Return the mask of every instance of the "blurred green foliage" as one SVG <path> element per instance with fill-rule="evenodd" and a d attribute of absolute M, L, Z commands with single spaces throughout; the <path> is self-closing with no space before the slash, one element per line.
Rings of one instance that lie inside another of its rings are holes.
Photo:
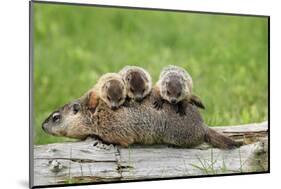
<path fill-rule="evenodd" d="M 126 9 L 91 7 L 66 5 L 36 4 L 34 8 L 34 99 L 35 143 L 40 144 L 70 140 L 66 138 L 53 137 L 44 133 L 41 128 L 41 124 L 48 115 L 59 107 L 79 97 L 94 85 L 97 79 L 106 72 L 116 72 L 126 65 L 136 65 L 141 66 L 150 72 L 155 83 L 156 82 L 161 69 L 168 64 L 173 64 L 185 67 L 194 79 L 194 93 L 200 96 L 207 108 L 202 113 L 206 123 L 210 125 L 228 125 L 262 121 L 267 119 L 268 109 L 268 39 L 267 18 L 259 17 L 232 16 L 188 13 L 152 11 Z"/>

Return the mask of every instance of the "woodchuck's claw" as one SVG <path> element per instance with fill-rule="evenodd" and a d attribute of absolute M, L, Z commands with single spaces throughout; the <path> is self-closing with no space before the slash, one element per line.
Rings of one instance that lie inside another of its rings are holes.
<path fill-rule="evenodd" d="M 158 110 L 158 106 L 156 102 L 154 102 L 153 105 L 154 108 Z"/>
<path fill-rule="evenodd" d="M 124 107 L 129 107 L 130 105 L 128 101 L 125 101 L 123 104 Z"/>
<path fill-rule="evenodd" d="M 176 106 L 175 109 L 176 109 L 176 113 L 177 113 L 181 116 L 187 115 L 186 114 L 185 109 L 182 107 L 180 107 Z"/>
<path fill-rule="evenodd" d="M 185 111 L 183 110 L 184 111 L 179 111 L 179 115 L 182 116 L 186 115 Z"/>
<path fill-rule="evenodd" d="M 159 110 L 163 108 L 163 103 L 159 102 L 160 101 L 155 101 L 153 104 L 155 109 Z"/>

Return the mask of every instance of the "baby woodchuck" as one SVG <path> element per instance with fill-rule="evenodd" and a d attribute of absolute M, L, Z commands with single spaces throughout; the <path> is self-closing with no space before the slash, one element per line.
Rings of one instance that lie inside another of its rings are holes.
<path fill-rule="evenodd" d="M 154 107 L 158 110 L 162 108 L 164 102 L 166 101 L 174 105 L 175 111 L 181 115 L 183 115 L 186 113 L 185 110 L 188 103 L 193 104 L 200 108 L 205 108 L 200 98 L 192 94 L 193 82 L 191 77 L 186 70 L 180 67 L 172 65 L 169 65 L 162 70 L 158 81 L 155 88 L 156 88 L 155 93 Z"/>
<path fill-rule="evenodd" d="M 100 101 L 100 99 L 106 103 L 111 109 L 115 110 L 121 106 L 125 101 L 126 95 L 126 91 L 125 84 L 122 78 L 119 74 L 115 73 L 107 73 L 103 75 L 102 75 L 96 84 L 91 91 L 87 94 L 89 99 L 88 104 L 89 107 L 93 110 L 95 109 Z"/>
<path fill-rule="evenodd" d="M 150 74 L 144 69 L 140 67 L 134 66 L 125 66 L 119 73 L 122 77 L 125 83 L 127 91 L 127 97 L 134 100 L 139 101 L 140 101 L 148 95 L 151 91 L 152 86 L 152 82 Z"/>
<path fill-rule="evenodd" d="M 105 102 L 101 101 L 96 108 L 94 112 L 88 108 L 89 95 L 85 95 L 77 100 L 65 105 L 54 112 L 46 119 L 42 125 L 44 131 L 50 134 L 58 136 L 63 136 L 82 139 L 92 135 L 97 137 L 106 143 L 122 145 L 126 147 L 131 144 L 144 144 L 148 145 L 155 144 L 166 144 L 181 147 L 190 147 L 198 145 L 204 142 L 208 142 L 214 146 L 220 148 L 229 149 L 234 147 L 238 144 L 231 139 L 218 133 L 205 125 L 196 106 L 187 103 L 185 109 L 186 115 L 181 116 L 175 112 L 171 104 L 167 103 L 163 104 L 162 110 L 156 110 L 153 106 L 152 102 L 154 101 L 153 92 L 156 89 L 152 89 L 152 92 L 140 103 L 133 101 L 129 101 L 129 106 L 122 106 L 115 111 L 108 107 Z"/>

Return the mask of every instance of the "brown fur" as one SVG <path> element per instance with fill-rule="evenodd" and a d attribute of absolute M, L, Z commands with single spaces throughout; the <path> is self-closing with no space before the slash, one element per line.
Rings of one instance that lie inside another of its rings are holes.
<path fill-rule="evenodd" d="M 89 93 L 89 97 L 88 106 L 94 111 L 97 106 L 99 101 L 99 97 L 97 93 L 94 91 L 90 91 Z"/>
<path fill-rule="evenodd" d="M 211 143 L 214 147 L 218 147 L 224 149 L 229 149 L 234 148 L 238 146 L 239 146 L 239 144 L 235 142 L 231 139 L 227 137 L 220 134 L 214 130 L 209 128 L 208 127 L 206 136 L 205 138 L 206 142 Z"/>
<path fill-rule="evenodd" d="M 97 106 L 98 104 L 100 99 L 104 101 L 110 108 L 115 109 L 119 108 L 125 101 L 126 95 L 126 91 L 125 84 L 123 80 L 119 74 L 113 73 L 109 73 L 105 74 L 99 79 L 97 83 L 93 88 L 88 94 L 89 102 L 88 101 L 88 105 L 93 111 Z"/>
<path fill-rule="evenodd" d="M 173 104 L 174 106 L 175 111 L 181 115 L 185 115 L 185 110 L 188 103 L 190 103 L 200 108 L 204 109 L 205 107 L 202 102 L 200 98 L 192 94 L 193 83 L 192 80 L 191 76 L 182 68 L 175 66 L 170 65 L 164 68 L 161 73 L 158 81 L 156 84 L 156 86 L 158 93 L 155 94 L 155 100 L 153 104 L 156 109 L 161 109 L 165 101 L 166 102 Z"/>
<path fill-rule="evenodd" d="M 67 135 L 62 135 L 64 136 L 81 138 L 81 136 L 93 135 L 97 136 L 106 143 L 118 144 L 126 147 L 131 144 L 141 144 L 145 145 L 160 144 L 167 144 L 180 147 L 190 147 L 198 145 L 204 142 L 208 142 L 216 147 L 223 148 L 232 148 L 237 144 L 229 138 L 224 136 L 205 126 L 202 118 L 197 108 L 189 103 L 186 105 L 186 115 L 180 116 L 175 112 L 173 107 L 170 103 L 165 103 L 162 109 L 158 111 L 153 107 L 152 103 L 155 97 L 154 94 L 157 93 L 157 89 L 153 89 L 151 94 L 140 103 L 132 101 L 129 102 L 127 107 L 122 106 L 115 111 L 111 110 L 103 101 L 99 103 L 94 112 L 90 111 L 87 105 L 88 100 L 85 96 L 77 101 L 81 106 L 81 110 L 77 112 L 73 112 L 72 103 L 68 104 L 56 111 L 60 113 L 61 119 L 55 121 L 49 118 L 54 114 L 50 115 L 43 124 L 43 130 L 50 134 L 60 136 L 61 130 Z"/>
<path fill-rule="evenodd" d="M 147 96 L 150 92 L 152 87 L 152 83 L 150 74 L 147 71 L 140 67 L 134 66 L 125 66 L 119 73 L 123 79 L 125 83 L 127 91 L 127 97 L 131 99 L 133 99 L 137 101 L 140 101 Z"/>

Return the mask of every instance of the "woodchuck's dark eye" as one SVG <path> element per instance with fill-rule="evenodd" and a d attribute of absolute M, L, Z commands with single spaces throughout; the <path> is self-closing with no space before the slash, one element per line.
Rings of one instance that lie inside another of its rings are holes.
<path fill-rule="evenodd" d="M 167 94 L 169 97 L 171 93 L 168 91 L 167 90 Z"/>
<path fill-rule="evenodd" d="M 143 89 L 142 92 L 143 94 L 145 91 L 145 89 Z"/>
<path fill-rule="evenodd" d="M 53 114 L 52 119 L 53 122 L 57 122 L 61 119 L 61 115 L 57 112 Z"/>
<path fill-rule="evenodd" d="M 107 96 L 107 98 L 110 102 L 111 100 L 110 96 Z"/>
<path fill-rule="evenodd" d="M 74 104 L 73 105 L 73 110 L 74 114 L 75 114 L 79 112 L 81 108 L 80 104 L 76 103 Z"/>
<path fill-rule="evenodd" d="M 130 91 L 133 93 L 136 91 L 132 88 L 130 88 Z"/>

